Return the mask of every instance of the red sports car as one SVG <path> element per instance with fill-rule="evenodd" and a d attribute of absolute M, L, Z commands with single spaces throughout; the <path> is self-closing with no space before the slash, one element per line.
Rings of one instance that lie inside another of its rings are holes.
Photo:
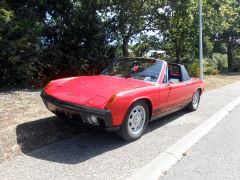
<path fill-rule="evenodd" d="M 184 66 L 177 64 L 171 64 L 161 60 L 156 59 L 136 58 L 123 58 L 116 61 L 99 75 L 89 76 L 83 76 L 60 79 L 49 82 L 41 94 L 43 100 L 47 108 L 58 116 L 62 117 L 66 117 L 70 120 L 84 124 L 104 128 L 108 130 L 116 130 L 121 137 L 128 141 L 134 140 L 140 138 L 149 121 L 151 121 L 184 108 L 194 111 L 197 110 L 202 92 L 204 88 L 204 84 L 201 80 L 194 78 L 190 78 Z"/>

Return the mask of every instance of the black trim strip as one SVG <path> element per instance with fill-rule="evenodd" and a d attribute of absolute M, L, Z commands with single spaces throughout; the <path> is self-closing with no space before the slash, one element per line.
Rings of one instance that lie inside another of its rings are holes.
<path fill-rule="evenodd" d="M 180 110 L 186 107 L 192 100 L 192 98 L 189 98 L 185 100 L 174 104 L 166 107 L 165 108 L 157 109 L 159 113 L 152 116 L 151 120 L 150 121 L 157 119 L 172 113 Z"/>
<path fill-rule="evenodd" d="M 167 111 L 171 111 L 171 109 L 173 109 L 184 106 L 187 104 L 189 104 L 192 100 L 192 98 L 188 98 L 188 99 L 181 101 L 177 103 L 173 104 L 169 106 L 163 107 L 165 108 L 160 108 L 159 112 L 162 113 Z"/>
<path fill-rule="evenodd" d="M 150 121 L 152 121 L 156 120 L 160 118 L 168 115 L 178 111 L 186 107 L 188 104 L 182 106 L 180 106 L 167 111 L 163 112 L 160 113 L 151 117 Z"/>

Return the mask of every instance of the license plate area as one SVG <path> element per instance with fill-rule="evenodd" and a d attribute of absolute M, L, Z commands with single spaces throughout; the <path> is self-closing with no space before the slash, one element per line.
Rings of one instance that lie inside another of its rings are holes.
<path fill-rule="evenodd" d="M 47 106 L 49 110 L 56 114 L 58 114 L 67 118 L 78 121 L 78 122 L 82 122 L 83 116 L 81 112 L 74 111 L 69 109 L 58 106 L 57 106 L 54 104 L 50 102 L 47 102 Z"/>

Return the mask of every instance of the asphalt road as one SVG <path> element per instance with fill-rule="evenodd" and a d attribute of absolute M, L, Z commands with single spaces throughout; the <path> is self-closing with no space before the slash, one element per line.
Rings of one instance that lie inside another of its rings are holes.
<path fill-rule="evenodd" d="M 215 179 L 221 180 L 230 179 L 238 180 L 240 177 L 240 130 L 240 105 L 236 108 L 223 120 L 206 136 L 197 144 L 190 150 L 189 154 L 178 163 L 170 170 L 160 179 L 167 180 L 179 180 L 177 179 L 186 180 L 197 180 L 204 179 L 208 180 Z"/>
<path fill-rule="evenodd" d="M 197 112 L 189 113 L 185 111 L 181 111 L 167 117 L 159 119 L 154 122 L 150 123 L 144 136 L 137 141 L 130 143 L 126 143 L 118 138 L 113 134 L 97 130 L 89 131 L 71 139 L 55 143 L 32 152 L 17 157 L 7 162 L 0 164 L 0 175 L 1 179 L 68 179 L 124 179 L 153 159 L 174 143 L 184 136 L 224 106 L 240 95 L 240 81 L 224 87 L 220 89 L 208 92 L 202 96 L 200 107 Z"/>

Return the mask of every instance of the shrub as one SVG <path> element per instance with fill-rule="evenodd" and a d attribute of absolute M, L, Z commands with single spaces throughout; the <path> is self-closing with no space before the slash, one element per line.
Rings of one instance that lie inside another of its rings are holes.
<path fill-rule="evenodd" d="M 213 60 L 215 64 L 217 67 L 218 71 L 222 72 L 223 71 L 224 71 L 228 68 L 227 55 L 228 54 L 214 53 L 212 59 L 213 57 Z"/>
<path fill-rule="evenodd" d="M 205 58 L 204 61 L 204 73 L 207 75 L 215 75 L 219 73 L 217 65 L 217 62 L 213 59 Z"/>
<path fill-rule="evenodd" d="M 196 63 L 189 64 L 187 67 L 188 72 L 190 76 L 195 77 L 199 77 L 199 67 L 198 63 L 194 62 Z"/>
<path fill-rule="evenodd" d="M 240 71 L 240 48 L 237 49 L 233 52 L 234 56 L 234 69 L 232 70 L 236 71 Z"/>

